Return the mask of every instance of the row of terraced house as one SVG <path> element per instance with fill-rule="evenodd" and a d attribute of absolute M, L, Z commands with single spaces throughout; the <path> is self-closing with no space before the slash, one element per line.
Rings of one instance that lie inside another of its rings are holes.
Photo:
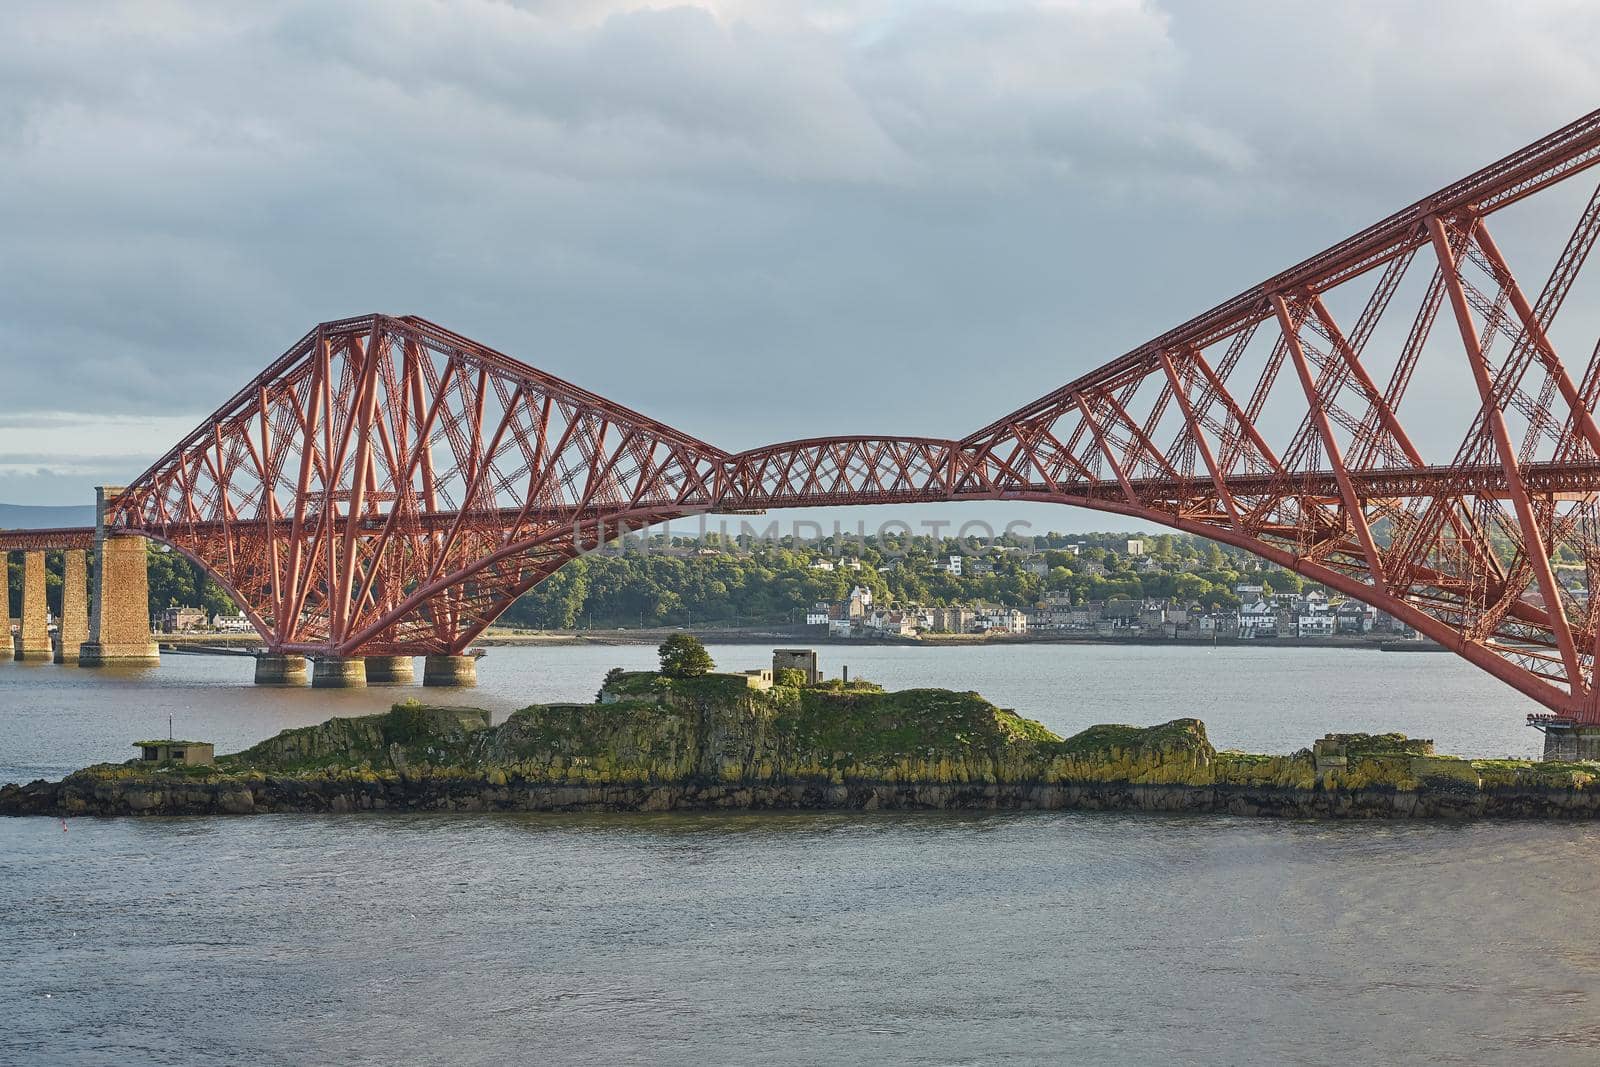
<path fill-rule="evenodd" d="M 1351 636 L 1414 637 L 1409 628 L 1390 615 L 1352 599 L 1334 601 L 1320 591 L 1272 594 L 1258 586 L 1242 585 L 1235 588 L 1242 604 L 1235 610 L 1210 610 L 1195 602 L 1150 598 L 1073 603 L 1067 594 L 1052 594 L 1030 609 L 981 604 L 930 607 L 875 603 L 871 590 L 857 585 L 843 601 L 816 603 L 807 613 L 806 624 L 836 638 L 912 637 L 925 633 L 973 633 L 1217 640 Z"/>

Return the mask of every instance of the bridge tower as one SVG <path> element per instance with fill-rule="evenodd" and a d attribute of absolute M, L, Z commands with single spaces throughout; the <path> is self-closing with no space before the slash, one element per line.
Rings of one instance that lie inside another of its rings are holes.
<path fill-rule="evenodd" d="M 108 534 L 106 527 L 106 504 L 121 492 L 121 487 L 100 486 L 96 490 L 95 567 L 90 600 L 89 640 L 80 646 L 79 666 L 158 666 L 160 649 L 150 638 L 146 539 L 136 536 Z"/>

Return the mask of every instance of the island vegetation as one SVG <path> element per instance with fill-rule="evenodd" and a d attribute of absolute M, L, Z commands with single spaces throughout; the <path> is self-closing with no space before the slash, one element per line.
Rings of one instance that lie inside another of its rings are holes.
<path fill-rule="evenodd" d="M 637 811 L 728 809 L 1078 809 L 1208 812 L 1296 817 L 1592 817 L 1600 813 L 1600 764 L 1461 759 L 1433 754 L 1431 743 L 1394 734 L 1331 735 L 1287 756 L 1216 750 L 1199 719 L 1181 718 L 1153 726 L 1099 725 L 1066 738 L 975 693 L 931 688 L 889 692 L 869 682 L 834 679 L 808 686 L 799 670 L 769 681 L 760 672 L 716 673 L 693 638 L 675 637 L 661 648 L 663 671 L 609 673 L 593 703 L 531 705 L 494 724 L 485 710 L 403 703 L 380 715 L 331 719 L 317 726 L 292 729 L 208 766 L 152 766 L 140 760 L 89 767 L 62 780 L 0 787 L 0 814 L 103 815 L 426 810 Z"/>

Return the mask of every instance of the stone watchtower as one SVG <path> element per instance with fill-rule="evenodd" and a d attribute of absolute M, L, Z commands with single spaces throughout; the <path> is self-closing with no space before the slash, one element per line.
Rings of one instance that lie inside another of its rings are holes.
<path fill-rule="evenodd" d="M 146 540 L 140 536 L 110 535 L 106 527 L 106 503 L 121 493 L 121 487 L 101 486 L 96 489 L 95 565 L 91 595 L 88 641 L 82 644 L 79 657 L 80 666 L 158 666 L 160 649 L 152 639 L 149 622 Z"/>

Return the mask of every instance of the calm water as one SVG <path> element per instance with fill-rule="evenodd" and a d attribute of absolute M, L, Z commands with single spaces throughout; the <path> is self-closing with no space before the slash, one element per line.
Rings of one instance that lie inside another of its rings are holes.
<path fill-rule="evenodd" d="M 1358 825 L 1043 813 L 977 816 L 402 816 L 115 820 L 0 819 L 0 1063 L 816 1063 L 1324 1063 L 1357 1061 L 1577 1063 L 1600 1062 L 1600 922 L 1593 906 L 1600 829 L 1582 825 Z M 971 687 L 1065 732 L 1106 719 L 1143 722 L 1196 713 L 1219 744 L 1287 751 L 1332 728 L 1402 729 L 1470 754 L 1532 753 L 1538 737 L 1520 723 L 1528 704 L 1448 656 L 1306 650 L 1030 646 L 1006 650 L 824 649 L 825 665 L 892 684 Z M 290 725 L 382 707 L 396 692 L 258 691 L 247 685 L 250 661 L 172 657 L 143 681 L 99 672 L 0 665 L 0 781 L 25 779 L 128 754 L 127 742 L 167 727 L 234 749 Z M 482 665 L 483 688 L 453 698 L 505 710 L 541 699 L 589 699 L 607 666 L 646 666 L 650 648 L 495 650 Z M 725 667 L 755 666 L 765 648 L 713 648 Z"/>

